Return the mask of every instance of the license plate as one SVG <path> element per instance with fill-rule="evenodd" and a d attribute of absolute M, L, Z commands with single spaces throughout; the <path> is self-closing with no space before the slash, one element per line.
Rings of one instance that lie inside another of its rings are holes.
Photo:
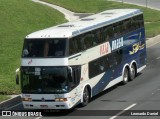
<path fill-rule="evenodd" d="M 41 108 L 48 108 L 48 105 L 40 105 Z"/>

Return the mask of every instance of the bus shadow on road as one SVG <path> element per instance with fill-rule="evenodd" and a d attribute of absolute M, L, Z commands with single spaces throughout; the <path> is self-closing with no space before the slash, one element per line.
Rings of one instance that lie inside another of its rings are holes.
<path fill-rule="evenodd" d="M 43 118 L 44 117 L 49 117 L 47 116 L 54 117 L 67 116 L 68 116 L 77 110 L 75 109 L 71 109 L 67 110 L 45 110 L 41 111 L 42 113 Z"/>

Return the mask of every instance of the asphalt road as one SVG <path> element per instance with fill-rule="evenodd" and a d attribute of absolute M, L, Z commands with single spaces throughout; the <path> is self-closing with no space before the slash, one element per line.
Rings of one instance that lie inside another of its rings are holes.
<path fill-rule="evenodd" d="M 160 110 L 160 67 L 159 69 L 160 63 L 160 43 L 156 44 L 156 45 L 152 46 L 147 49 L 148 56 L 148 60 L 146 69 L 142 71 L 142 73 L 137 76 L 134 81 L 130 82 L 126 85 L 119 85 L 115 86 L 112 88 L 93 98 L 91 102 L 85 107 L 76 107 L 75 110 L 67 112 L 62 112 L 54 113 L 56 112 L 51 113 L 47 116 L 45 115 L 41 117 L 30 117 L 30 119 L 41 119 L 45 118 L 64 119 L 70 119 L 74 118 L 79 119 L 87 119 L 85 118 L 92 119 L 115 119 L 113 118 L 120 119 L 135 119 L 139 118 L 150 119 L 154 118 L 155 119 L 159 119 L 160 117 L 154 116 L 155 117 L 147 116 L 148 117 L 144 116 L 139 117 L 135 116 L 120 116 L 116 117 L 116 115 L 123 114 L 125 114 L 126 110 L 156 110 Z M 21 103 L 18 104 L 8 108 L 7 110 L 24 110 Z M 77 116 L 81 114 L 80 110 L 84 112 L 86 113 L 84 114 L 90 114 L 90 116 Z M 15 116 L 17 117 L 4 117 L 6 118 L 12 118 L 14 119 L 21 118 L 23 117 L 19 117 Z M 103 111 L 86 111 L 88 110 L 105 110 Z M 108 116 L 105 116 L 109 114 L 110 113 L 115 113 Z M 99 114 L 100 112 L 100 116 L 94 116 Z M 117 110 L 115 111 L 109 111 L 111 110 Z M 5 118 L 3 117 L 1 117 L 0 118 Z"/>
<path fill-rule="evenodd" d="M 160 9 L 160 0 L 113 0 L 116 1 L 123 2 L 121 1 L 126 2 L 136 4 L 145 6 L 157 9 Z"/>

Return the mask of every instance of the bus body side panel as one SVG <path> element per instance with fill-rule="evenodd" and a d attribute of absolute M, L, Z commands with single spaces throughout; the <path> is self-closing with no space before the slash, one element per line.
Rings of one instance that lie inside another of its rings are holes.
<path fill-rule="evenodd" d="M 125 61 L 129 63 L 132 62 L 134 60 L 135 60 L 137 65 L 137 69 L 144 67 L 146 64 L 146 48 L 145 33 L 144 28 L 142 28 L 138 30 L 133 32 L 130 34 L 126 36 L 124 43 L 127 43 L 128 41 L 130 42 L 131 40 L 136 42 L 131 43 L 129 46 L 124 48 L 124 53 L 125 51 L 124 58 L 124 59 L 128 59 Z"/>
<path fill-rule="evenodd" d="M 90 78 L 90 82 L 93 88 L 92 87 L 92 92 L 93 96 L 106 89 L 107 89 L 112 86 L 122 81 L 122 78 L 123 68 L 125 65 L 126 64 L 130 65 L 130 63 L 134 60 L 138 66 L 137 65 L 137 70 L 138 72 L 141 71 L 146 64 L 146 50 L 145 37 L 145 33 L 143 28 L 128 34 L 125 36 L 124 37 L 124 45 L 122 51 L 123 49 L 123 56 L 122 63 L 110 69 L 106 70 L 107 71 L 91 79 Z"/>

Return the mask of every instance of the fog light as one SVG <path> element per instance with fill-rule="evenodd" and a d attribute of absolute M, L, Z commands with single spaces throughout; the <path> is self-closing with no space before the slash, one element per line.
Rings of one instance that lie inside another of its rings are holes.
<path fill-rule="evenodd" d="M 56 98 L 55 101 L 58 102 L 63 102 L 67 101 L 67 98 Z"/>

